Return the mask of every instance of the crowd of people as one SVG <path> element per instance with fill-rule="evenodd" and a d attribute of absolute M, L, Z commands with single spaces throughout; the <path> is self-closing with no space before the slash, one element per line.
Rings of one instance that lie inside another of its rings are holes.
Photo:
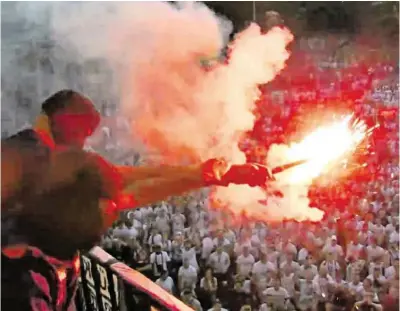
<path fill-rule="evenodd" d="M 378 124 L 363 155 L 355 160 L 360 165 L 346 177 L 323 185 L 316 184 L 310 188 L 309 196 L 312 205 L 326 212 L 324 219 L 318 223 L 290 221 L 268 224 L 256 220 L 243 222 L 226 210 L 213 208 L 206 190 L 125 213 L 103 238 L 102 245 L 107 251 L 149 277 L 166 290 L 181 299 L 195 310 L 352 310 L 397 310 L 399 306 L 399 181 L 398 148 L 398 79 L 390 80 L 395 86 L 388 84 L 386 77 L 394 74 L 394 67 L 384 65 L 364 70 L 356 69 L 358 74 L 351 84 L 334 81 L 325 88 L 306 88 L 299 84 L 297 88 L 287 88 L 283 91 L 266 88 L 257 112 L 259 117 L 254 129 L 243 143 L 242 148 L 253 162 L 263 157 L 271 144 L 285 142 L 292 132 L 300 131 L 302 125 L 292 120 L 299 119 L 315 105 L 321 108 L 349 109 L 372 126 Z M 385 84 L 379 83 L 383 71 Z M 347 99 L 340 101 L 343 107 L 337 104 L 339 97 Z M 325 94 L 339 95 L 337 99 Z M 311 81 L 305 81 L 302 85 L 310 85 Z"/>

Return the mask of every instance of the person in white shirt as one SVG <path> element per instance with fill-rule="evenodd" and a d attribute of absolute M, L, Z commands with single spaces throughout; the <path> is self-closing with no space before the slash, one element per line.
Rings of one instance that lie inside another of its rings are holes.
<path fill-rule="evenodd" d="M 329 252 L 326 255 L 326 260 L 325 260 L 321 263 L 320 267 L 322 266 L 326 267 L 329 275 L 334 279 L 336 279 L 336 275 L 339 271 L 340 270 L 340 266 L 337 260 L 335 260 L 336 256 L 333 253 Z"/>
<path fill-rule="evenodd" d="M 246 245 L 242 247 L 242 254 L 236 258 L 236 273 L 241 276 L 245 277 L 249 276 L 252 270 L 253 266 L 255 262 L 254 256 L 250 254 L 250 252 L 249 247 Z"/>
<path fill-rule="evenodd" d="M 201 253 L 201 258 L 204 262 L 205 261 L 208 259 L 214 248 L 214 244 L 212 239 L 207 235 L 205 235 L 202 240 Z"/>
<path fill-rule="evenodd" d="M 227 309 L 223 308 L 221 302 L 217 299 L 212 308 L 208 309 L 208 311 L 228 311 Z"/>
<path fill-rule="evenodd" d="M 220 230 L 217 232 L 217 236 L 213 239 L 214 247 L 218 248 L 219 247 L 223 247 L 225 248 L 230 246 L 231 244 L 229 240 L 225 238 L 224 234 L 222 230 Z"/>
<path fill-rule="evenodd" d="M 294 262 L 295 254 L 294 256 L 292 252 L 287 252 L 285 258 L 287 260 L 283 261 L 280 265 L 280 268 L 283 269 L 287 266 L 292 270 L 292 272 L 297 274 L 298 273 L 300 269 L 300 265 L 295 261 Z"/>
<path fill-rule="evenodd" d="M 306 274 L 311 274 L 313 279 L 318 273 L 318 269 L 317 266 L 313 264 L 313 258 L 311 254 L 309 254 L 306 258 L 303 265 L 300 267 L 299 272 L 299 277 L 304 279 Z"/>
<path fill-rule="evenodd" d="M 382 272 L 383 274 L 384 272 L 384 264 L 383 257 L 374 257 L 370 263 L 368 269 L 368 274 L 371 275 L 375 269 L 375 268 L 379 268 Z"/>
<path fill-rule="evenodd" d="M 281 276 L 281 286 L 287 291 L 290 298 L 294 298 L 295 294 L 295 285 L 297 282 L 297 278 L 293 270 L 290 266 L 286 265 L 283 269 L 283 273 Z"/>
<path fill-rule="evenodd" d="M 164 210 L 166 209 L 160 209 L 159 212 L 159 216 L 156 217 L 155 223 L 158 230 L 164 237 L 165 234 L 168 238 L 169 237 L 170 231 L 170 220 L 166 211 Z"/>
<path fill-rule="evenodd" d="M 352 259 L 354 260 L 358 260 L 360 257 L 361 252 L 365 246 L 360 243 L 355 243 L 355 242 L 351 240 L 347 245 L 346 248 L 346 255 L 345 259 L 348 263 L 350 257 L 354 258 Z M 356 240 L 358 240 L 357 238 Z"/>
<path fill-rule="evenodd" d="M 180 232 L 176 232 L 173 240 L 171 243 L 171 275 L 175 278 L 178 272 L 179 267 L 182 265 L 182 258 L 184 246 L 182 233 Z"/>
<path fill-rule="evenodd" d="M 375 222 L 371 229 L 371 230 L 375 235 L 380 236 L 384 235 L 385 233 L 385 228 L 382 224 L 382 222 L 380 218 L 378 216 L 376 219 L 375 217 Z"/>
<path fill-rule="evenodd" d="M 203 309 L 200 303 L 195 297 L 192 290 L 184 290 L 181 294 L 181 298 L 184 303 L 190 307 L 195 311 L 203 311 Z"/>
<path fill-rule="evenodd" d="M 368 291 L 365 291 L 363 294 L 363 299 L 360 301 L 358 301 L 354 304 L 353 309 L 354 310 L 358 310 L 362 309 L 362 305 L 367 305 L 369 310 L 383 311 L 383 309 L 379 302 L 375 300 L 376 296 L 376 294 L 372 292 Z"/>
<path fill-rule="evenodd" d="M 376 291 L 380 291 L 386 284 L 387 282 L 386 278 L 382 275 L 382 268 L 380 267 L 375 267 L 372 274 L 368 275 L 366 279 L 370 279 L 372 281 L 373 289 L 374 287 Z"/>
<path fill-rule="evenodd" d="M 377 241 L 376 238 L 373 237 L 369 240 L 371 240 L 371 244 L 366 247 L 367 257 L 367 261 L 371 262 L 374 257 L 379 257 L 384 256 L 385 252 L 383 248 L 377 245 Z"/>
<path fill-rule="evenodd" d="M 399 263 L 399 259 L 398 257 L 394 259 L 393 262 L 392 266 L 387 267 L 385 270 L 384 274 L 387 280 L 395 280 L 396 276 L 398 277 L 399 275 L 399 267 L 400 269 Z"/>
<path fill-rule="evenodd" d="M 360 227 L 362 227 L 359 231 L 358 235 L 359 243 L 364 244 L 365 244 L 369 243 L 372 237 L 373 237 L 373 233 L 369 230 L 368 225 L 369 224 L 365 223 Z"/>
<path fill-rule="evenodd" d="M 263 297 L 265 298 L 265 302 L 269 305 L 270 305 L 274 308 L 282 308 L 287 309 L 289 302 L 290 297 L 289 296 L 288 292 L 282 286 L 281 288 L 281 283 L 279 278 L 275 278 L 273 282 L 273 287 L 270 287 L 263 291 Z"/>
<path fill-rule="evenodd" d="M 388 235 L 389 235 L 393 232 L 396 231 L 396 226 L 400 225 L 399 224 L 399 220 L 398 217 L 391 217 L 390 223 L 386 225 L 385 230 Z"/>
<path fill-rule="evenodd" d="M 185 257 L 183 260 L 183 265 L 179 268 L 178 273 L 178 286 L 180 291 L 184 291 L 186 289 L 194 290 L 196 286 L 197 280 L 197 271 L 194 267 L 189 264 L 189 260 Z"/>
<path fill-rule="evenodd" d="M 229 240 L 230 246 L 234 246 L 236 242 L 236 236 L 235 234 L 231 229 L 227 228 L 224 231 L 224 236 L 226 240 L 227 238 L 228 242 Z"/>
<path fill-rule="evenodd" d="M 154 213 L 153 208 L 150 206 L 146 207 L 144 207 L 140 209 L 142 214 L 142 222 L 146 222 L 148 219 L 150 215 Z"/>
<path fill-rule="evenodd" d="M 298 306 L 302 311 L 304 310 L 311 309 L 313 305 L 314 297 L 313 285 L 312 281 L 315 276 L 313 274 L 310 268 L 309 268 L 305 270 L 304 275 L 304 279 L 300 279 L 299 282 L 299 299 Z"/>
<path fill-rule="evenodd" d="M 182 255 L 183 261 L 186 257 L 189 261 L 189 264 L 194 267 L 197 271 L 199 271 L 199 267 L 196 256 L 196 248 L 192 246 L 192 242 L 190 240 L 186 240 L 184 243 L 184 248 L 182 251 Z"/>
<path fill-rule="evenodd" d="M 145 215 L 144 208 L 138 208 L 140 209 L 136 209 L 132 212 L 130 213 L 133 213 L 132 217 L 137 220 L 141 222 Z"/>
<path fill-rule="evenodd" d="M 235 292 L 240 293 L 251 294 L 251 280 L 238 275 L 235 276 L 234 288 Z"/>
<path fill-rule="evenodd" d="M 212 305 L 216 299 L 216 296 L 218 288 L 218 282 L 217 278 L 213 275 L 213 272 L 211 268 L 207 268 L 205 271 L 205 275 L 200 281 L 200 288 L 203 292 L 204 293 L 203 306 L 207 309 Z"/>
<path fill-rule="evenodd" d="M 267 261 L 267 257 L 265 253 L 260 253 L 260 260 L 253 265 L 252 274 L 252 278 L 253 282 L 257 287 L 258 291 L 261 292 L 267 288 L 268 284 L 268 276 L 272 273 L 270 272 L 275 272 L 276 270 L 275 266 L 271 263 Z"/>
<path fill-rule="evenodd" d="M 355 297 L 356 301 L 361 300 L 363 295 L 364 287 L 363 289 L 363 284 L 360 280 L 360 275 L 358 274 L 353 274 L 352 279 L 352 281 L 348 283 L 348 287 L 350 291 L 351 294 Z"/>
<path fill-rule="evenodd" d="M 168 212 L 168 207 L 166 203 L 167 202 L 162 202 L 160 206 L 155 207 L 154 212 L 157 215 L 155 216 L 159 216 L 161 213 L 162 210 L 166 215 Z"/>
<path fill-rule="evenodd" d="M 185 226 L 186 219 L 185 216 L 177 211 L 173 214 L 171 218 L 173 234 L 176 234 L 177 232 L 181 232 L 184 230 Z"/>
<path fill-rule="evenodd" d="M 236 242 L 234 246 L 234 253 L 237 257 L 241 255 L 242 253 L 243 247 L 246 246 L 251 250 L 251 243 L 250 238 L 246 236 L 246 232 L 245 231 L 241 231 L 239 238 Z"/>
<path fill-rule="evenodd" d="M 175 285 L 173 279 L 168 275 L 168 271 L 163 271 L 163 272 L 160 278 L 157 279 L 155 283 L 161 287 L 165 290 L 172 295 L 174 295 L 175 291 Z"/>
<path fill-rule="evenodd" d="M 315 302 L 326 302 L 330 291 L 331 291 L 331 287 L 335 287 L 335 282 L 333 278 L 329 275 L 326 266 L 321 265 L 319 269 L 319 273 L 314 278 L 312 282 L 313 284 L 313 288 L 315 296 Z"/>
<path fill-rule="evenodd" d="M 125 223 L 121 220 L 120 219 L 118 226 L 115 228 L 114 228 L 112 233 L 113 237 L 121 240 L 125 240 L 126 234 L 126 228 Z"/>
<path fill-rule="evenodd" d="M 147 243 L 149 244 L 150 248 L 151 250 L 153 246 L 158 245 L 162 245 L 163 239 L 162 235 L 159 232 L 157 228 L 152 228 L 151 231 L 151 233 L 148 238 Z"/>
<path fill-rule="evenodd" d="M 373 281 L 369 278 L 365 278 L 363 281 L 363 295 L 366 293 L 373 293 L 372 301 L 377 303 L 379 302 L 379 298 L 376 291 L 373 286 Z"/>
<path fill-rule="evenodd" d="M 163 245 L 159 244 L 155 244 L 153 248 L 154 251 L 151 254 L 149 260 L 149 264 L 143 267 L 139 268 L 138 267 L 138 271 L 145 271 L 151 269 L 153 273 L 152 273 L 154 280 L 158 279 L 164 271 L 168 270 L 168 265 L 170 261 L 170 259 L 167 253 L 166 252 L 161 250 Z"/>
<path fill-rule="evenodd" d="M 398 223 L 395 227 L 394 231 L 392 231 L 389 235 L 389 236 L 388 240 L 390 244 L 399 244 L 399 234 L 400 236 L 399 230 L 399 226 Z"/>
<path fill-rule="evenodd" d="M 211 254 L 209 258 L 208 263 L 211 268 L 213 268 L 214 273 L 219 276 L 219 279 L 223 279 L 225 280 L 230 264 L 230 258 L 228 254 L 224 251 L 222 247 L 218 247 L 216 251 Z"/>
<path fill-rule="evenodd" d="M 281 239 L 284 240 L 276 244 L 276 249 L 278 252 L 288 254 L 288 253 L 292 254 L 292 257 L 293 259 L 297 257 L 297 249 L 295 245 L 288 239 L 289 240 L 284 239 L 286 240 Z"/>
<path fill-rule="evenodd" d="M 342 257 L 344 256 L 343 250 L 341 246 L 337 244 L 337 239 L 336 235 L 333 235 L 330 240 L 330 243 L 324 246 L 323 250 L 321 251 L 325 254 L 331 253 L 334 255 L 334 259 L 337 260 Z"/>
<path fill-rule="evenodd" d="M 309 254 L 309 252 L 307 248 L 303 247 L 304 248 L 301 248 L 298 254 L 297 261 L 298 259 L 299 264 L 303 264 L 304 261 L 306 261 L 306 259 Z"/>
<path fill-rule="evenodd" d="M 166 251 L 169 255 L 171 252 L 172 243 L 171 240 L 168 239 L 168 234 L 164 233 L 164 235 L 162 237 L 162 250 Z"/>
<path fill-rule="evenodd" d="M 261 244 L 260 238 L 259 237 L 257 233 L 253 233 L 250 239 L 251 245 L 255 248 L 259 248 Z"/>

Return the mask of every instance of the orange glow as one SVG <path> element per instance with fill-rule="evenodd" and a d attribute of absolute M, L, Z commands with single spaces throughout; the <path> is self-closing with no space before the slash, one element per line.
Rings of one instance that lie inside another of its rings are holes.
<path fill-rule="evenodd" d="M 341 120 L 317 129 L 304 138 L 300 143 L 290 145 L 286 155 L 288 162 L 305 159 L 309 161 L 291 170 L 290 169 L 289 183 L 298 183 L 313 179 L 326 171 L 340 160 L 344 160 L 347 155 L 351 154 L 368 134 L 366 124 L 357 120 L 351 125 L 352 115 L 347 115 Z"/>
<path fill-rule="evenodd" d="M 60 267 L 57 271 L 57 276 L 60 282 L 64 281 L 66 278 L 67 277 L 65 269 L 61 268 Z"/>
<path fill-rule="evenodd" d="M 76 273 L 80 273 L 80 259 L 78 255 L 74 260 L 73 262 L 74 268 Z"/>

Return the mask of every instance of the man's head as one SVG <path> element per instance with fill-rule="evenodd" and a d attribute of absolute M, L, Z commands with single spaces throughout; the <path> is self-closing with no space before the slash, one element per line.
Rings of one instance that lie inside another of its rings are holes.
<path fill-rule="evenodd" d="M 158 254 L 160 254 L 162 251 L 162 245 L 159 243 L 158 243 L 154 245 L 153 248 L 154 252 Z"/>
<path fill-rule="evenodd" d="M 286 262 L 288 263 L 292 263 L 294 259 L 294 255 L 290 252 L 287 252 L 286 255 Z"/>
<path fill-rule="evenodd" d="M 279 277 L 275 277 L 273 281 L 273 287 L 276 289 L 274 290 L 278 290 L 279 289 L 281 285 L 281 281 Z"/>
<path fill-rule="evenodd" d="M 249 256 L 250 252 L 249 246 L 248 245 L 244 245 L 242 248 L 242 252 L 245 257 Z"/>
<path fill-rule="evenodd" d="M 304 266 L 311 266 L 313 262 L 313 258 L 311 254 L 308 254 L 306 258 L 306 260 L 304 264 L 306 265 Z"/>
<path fill-rule="evenodd" d="M 381 267 L 377 266 L 375 268 L 374 266 L 373 273 L 373 277 L 376 278 L 380 277 L 381 275 Z"/>
<path fill-rule="evenodd" d="M 358 284 L 360 281 L 360 274 L 358 273 L 353 273 L 352 276 L 352 280 L 353 284 Z"/>
<path fill-rule="evenodd" d="M 182 293 L 182 300 L 186 303 L 190 303 L 193 297 L 193 294 L 191 290 L 189 289 L 184 289 L 184 291 Z"/>
<path fill-rule="evenodd" d="M 269 31 L 271 29 L 276 26 L 279 26 L 283 24 L 283 20 L 281 16 L 278 12 L 274 11 L 266 11 L 264 15 L 264 20 L 263 27 L 265 31 Z"/>
<path fill-rule="evenodd" d="M 304 273 L 306 281 L 312 281 L 314 276 L 312 272 L 312 271 L 311 267 L 306 267 L 304 271 Z"/>
<path fill-rule="evenodd" d="M 184 257 L 183 260 L 183 266 L 184 268 L 188 268 L 190 264 L 189 259 L 188 257 Z"/>
<path fill-rule="evenodd" d="M 326 277 L 328 273 L 328 269 L 327 269 L 326 265 L 321 265 L 319 269 L 319 273 L 320 277 L 326 278 L 324 277 Z"/>
<path fill-rule="evenodd" d="M 91 136 L 94 131 L 97 127 L 100 121 L 100 115 L 90 100 L 81 94 L 71 90 L 63 90 L 54 94 L 45 100 L 42 104 L 42 113 L 48 116 L 51 133 L 56 144 L 60 145 L 75 146 L 82 147 L 87 137 Z"/>
<path fill-rule="evenodd" d="M 161 279 L 164 280 L 166 280 L 169 275 L 168 270 L 164 270 L 161 275 Z"/>
<path fill-rule="evenodd" d="M 192 244 L 190 240 L 185 240 L 184 243 L 184 247 L 187 251 L 188 250 L 192 247 Z"/>
<path fill-rule="evenodd" d="M 216 299 L 214 304 L 213 306 L 213 310 L 216 311 L 220 311 L 222 309 L 222 305 L 219 299 Z"/>

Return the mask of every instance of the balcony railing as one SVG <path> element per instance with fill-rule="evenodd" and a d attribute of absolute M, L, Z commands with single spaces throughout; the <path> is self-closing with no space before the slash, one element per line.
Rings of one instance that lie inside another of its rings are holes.
<path fill-rule="evenodd" d="M 191 308 L 150 280 L 142 274 L 132 269 L 123 263 L 118 261 L 109 254 L 99 247 L 95 247 L 87 254 L 81 255 L 80 261 L 81 265 L 81 273 L 79 289 L 76 299 L 76 309 L 79 311 L 141 311 L 153 310 L 184 311 L 193 311 Z"/>

